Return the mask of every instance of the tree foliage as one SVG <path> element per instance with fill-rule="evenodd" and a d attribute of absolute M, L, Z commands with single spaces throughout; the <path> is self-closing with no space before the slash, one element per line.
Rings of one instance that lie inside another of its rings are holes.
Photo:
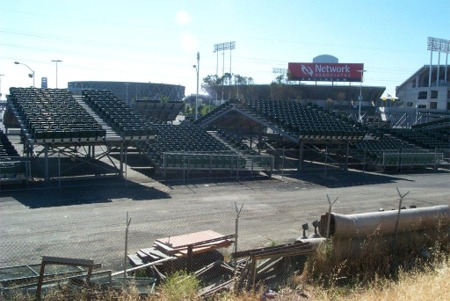
<path fill-rule="evenodd" d="M 201 86 L 202 90 L 208 94 L 213 97 L 221 96 L 224 88 L 226 85 L 228 92 L 230 86 L 244 86 L 251 85 L 255 82 L 252 77 L 248 77 L 237 74 L 224 73 L 224 75 L 220 77 L 217 75 L 208 75 L 203 78 L 203 82 Z"/>

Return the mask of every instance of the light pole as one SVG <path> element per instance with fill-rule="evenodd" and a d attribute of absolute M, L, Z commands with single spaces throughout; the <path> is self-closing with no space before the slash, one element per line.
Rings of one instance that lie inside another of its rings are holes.
<path fill-rule="evenodd" d="M 27 65 L 23 63 L 15 61 L 14 64 L 19 64 L 23 65 L 29 69 L 32 73 L 29 74 L 29 77 L 33 79 L 33 86 L 32 86 L 34 89 L 35 85 L 35 71 L 32 69 Z"/>
<path fill-rule="evenodd" d="M 361 108 L 363 98 L 362 95 L 362 86 L 364 74 L 367 70 L 358 70 L 356 71 L 361 73 L 361 74 L 360 93 L 358 99 L 358 120 L 361 124 L 362 123 Z"/>
<path fill-rule="evenodd" d="M 56 66 L 56 88 L 58 88 L 58 63 L 62 62 L 62 60 L 57 59 L 55 60 L 51 60 L 51 62 L 54 62 Z"/>
<path fill-rule="evenodd" d="M 197 64 L 192 67 L 196 69 L 197 81 L 196 91 L 195 108 L 195 120 L 199 119 L 198 118 L 198 104 L 199 86 L 199 78 L 200 60 L 200 54 L 201 53 L 197 52 Z"/>

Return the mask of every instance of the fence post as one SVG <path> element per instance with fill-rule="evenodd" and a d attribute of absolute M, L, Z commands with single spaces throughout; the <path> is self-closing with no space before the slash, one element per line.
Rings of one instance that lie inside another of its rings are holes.
<path fill-rule="evenodd" d="M 397 257 L 397 247 L 398 233 L 398 229 L 400 217 L 401 210 L 402 208 L 402 204 L 404 197 L 409 194 L 409 191 L 402 195 L 399 190 L 397 186 L 396 189 L 400 198 L 399 203 L 397 217 L 395 227 L 395 232 L 393 250 L 394 262 L 394 266 L 396 267 L 398 255 Z"/>
<path fill-rule="evenodd" d="M 244 204 L 243 203 L 239 209 L 238 206 L 236 202 L 235 203 L 235 209 L 236 213 L 235 224 L 235 237 L 234 250 L 235 254 L 238 250 L 238 227 L 240 214 L 244 206 Z"/>
<path fill-rule="evenodd" d="M 129 226 L 131 222 L 131 218 L 128 218 L 128 210 L 126 213 L 126 221 L 125 240 L 125 244 L 124 263 L 124 285 L 126 284 L 127 272 L 127 262 L 128 244 L 128 236 Z"/>
<path fill-rule="evenodd" d="M 327 198 L 329 205 L 328 213 L 327 228 L 326 238 L 328 239 L 330 234 L 330 229 L 331 217 L 332 205 L 338 200 L 338 196 L 333 202 L 331 202 L 329 197 L 327 193 Z"/>

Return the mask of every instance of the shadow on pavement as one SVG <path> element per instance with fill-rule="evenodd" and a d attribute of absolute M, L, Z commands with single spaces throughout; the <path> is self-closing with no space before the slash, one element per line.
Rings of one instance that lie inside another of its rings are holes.
<path fill-rule="evenodd" d="M 298 172 L 294 172 L 284 173 L 285 176 L 297 179 L 330 188 L 336 188 L 356 186 L 367 185 L 374 185 L 392 183 L 400 181 L 411 181 L 404 178 L 389 175 L 366 173 L 355 171 L 341 171 L 331 170 L 326 172 L 310 172 L 306 173 Z"/>
<path fill-rule="evenodd" d="M 169 199 L 170 195 L 153 187 L 149 187 L 135 183 L 110 179 L 109 181 L 101 180 L 90 180 L 89 182 L 81 181 L 73 181 L 61 184 L 61 189 L 54 187 L 54 182 L 52 187 L 28 187 L 29 189 L 24 190 L 6 191 L 2 191 L 2 197 L 8 197 L 13 199 L 32 209 L 48 207 L 65 206 L 112 202 L 115 199 L 119 199 L 123 198 L 130 199 L 134 201 L 146 201 L 158 199 Z"/>

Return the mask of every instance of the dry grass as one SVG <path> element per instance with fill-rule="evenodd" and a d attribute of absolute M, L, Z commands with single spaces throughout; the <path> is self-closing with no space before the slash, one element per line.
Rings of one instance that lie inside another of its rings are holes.
<path fill-rule="evenodd" d="M 377 301 L 389 301 L 393 300 L 398 301 L 421 301 L 450 300 L 450 264 L 448 260 L 438 264 L 440 265 L 433 269 L 427 269 L 424 271 L 400 272 L 398 281 L 394 281 L 380 280 L 373 283 L 367 288 L 360 287 L 360 288 L 345 289 L 334 287 L 325 290 L 315 289 L 315 295 L 313 299 L 319 301 L 323 300 L 350 301 L 356 300 Z"/>
<path fill-rule="evenodd" d="M 310 284 L 301 284 L 295 289 L 291 289 L 287 288 L 278 292 L 275 300 L 282 301 L 303 301 L 307 300 L 316 301 L 326 301 L 330 300 L 339 301 L 357 301 L 361 300 L 370 301 L 445 301 L 450 300 L 450 261 L 447 259 L 433 269 L 428 269 L 424 271 L 400 272 L 398 281 L 378 280 L 366 287 L 341 287 L 335 286 L 325 288 L 321 286 L 314 286 Z M 89 299 L 87 293 L 80 293 L 75 296 L 69 296 L 60 291 L 47 296 L 46 300 L 106 300 L 129 301 L 137 301 L 143 299 L 139 299 L 136 292 L 124 293 L 120 294 L 116 292 L 107 292 L 98 299 L 95 298 Z M 227 294 L 219 295 L 214 298 L 215 301 L 253 301 L 260 300 L 263 291 L 256 292 L 243 292 L 236 294 Z M 175 299 L 170 300 L 182 301 L 195 300 L 192 296 L 182 295 Z M 26 301 L 33 300 L 33 297 L 17 296 L 15 298 L 7 300 L 19 300 Z M 167 299 L 153 297 L 147 299 L 148 301 L 167 300 Z"/>
<path fill-rule="evenodd" d="M 271 300 L 284 301 L 304 301 L 308 300 L 321 301 L 329 300 L 338 301 L 354 301 L 358 300 L 375 301 L 423 301 L 450 300 L 450 260 L 448 255 L 435 256 L 434 263 L 426 266 L 417 264 L 417 268 L 399 272 L 396 280 L 375 277 L 372 281 L 363 284 L 362 282 L 341 284 L 336 281 L 332 281 L 325 284 L 307 273 L 297 277 L 293 277 L 289 287 L 278 290 L 276 298 Z M 159 288 L 160 295 L 141 298 L 136 290 L 125 292 L 112 291 L 90 292 L 84 290 L 75 292 L 64 288 L 46 295 L 44 301 L 75 300 L 93 300 L 103 301 L 107 300 L 126 301 L 195 301 L 200 300 L 195 293 L 198 287 L 198 282 L 193 276 L 184 274 L 174 274 L 171 281 Z M 262 289 L 255 292 L 223 293 L 214 297 L 211 301 L 259 301 L 263 291 Z M 34 300 L 34 296 L 24 296 L 18 294 L 9 298 L 5 298 L 0 295 L 0 300 L 8 300 L 29 301 Z M 339 275 L 339 266 L 333 270 Z M 335 275 L 329 279 L 338 279 Z"/>

